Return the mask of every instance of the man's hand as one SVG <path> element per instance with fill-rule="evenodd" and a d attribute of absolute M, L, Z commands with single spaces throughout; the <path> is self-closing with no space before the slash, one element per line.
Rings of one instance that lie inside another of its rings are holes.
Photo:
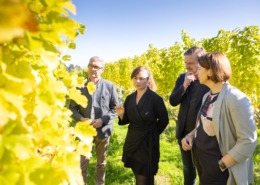
<path fill-rule="evenodd" d="M 99 119 L 92 120 L 91 125 L 95 128 L 99 128 L 103 126 L 103 122 L 101 118 L 97 118 Z"/>
<path fill-rule="evenodd" d="M 196 78 L 195 74 L 191 72 L 187 72 L 185 76 L 185 79 L 183 85 L 186 90 L 187 88 L 190 84 L 192 82 L 196 80 Z"/>
<path fill-rule="evenodd" d="M 87 118 L 83 118 L 83 116 L 80 120 L 81 122 L 85 122 L 91 119 Z"/>

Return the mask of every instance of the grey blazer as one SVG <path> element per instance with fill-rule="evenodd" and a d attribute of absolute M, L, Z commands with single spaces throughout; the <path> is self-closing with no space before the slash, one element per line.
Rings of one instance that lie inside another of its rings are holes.
<path fill-rule="evenodd" d="M 112 134 L 113 126 L 113 121 L 116 116 L 117 116 L 116 112 L 114 108 L 118 102 L 118 98 L 115 85 L 111 82 L 101 78 L 98 83 L 98 87 L 95 93 L 94 99 L 95 105 L 93 106 L 94 112 L 94 118 L 92 119 L 96 119 L 101 118 L 103 122 L 103 126 L 101 128 L 97 128 L 97 136 L 101 139 L 108 137 Z M 82 87 L 84 88 L 79 88 L 82 94 L 86 96 L 88 100 L 88 104 L 87 107 L 83 107 L 77 104 L 75 101 L 71 100 L 69 107 L 72 112 L 72 117 L 77 121 L 79 121 L 82 117 L 87 118 L 91 118 L 92 101 L 93 103 L 92 97 L 89 93 L 87 87 Z"/>
<path fill-rule="evenodd" d="M 229 172 L 229 177 L 227 185 L 246 185 L 253 182 L 253 166 L 252 155 L 257 145 L 257 136 L 255 120 L 253 107 L 245 94 L 236 88 L 232 86 L 228 83 L 225 83 L 224 86 L 219 95 L 214 109 L 213 118 L 213 122 L 216 135 L 222 155 L 229 154 L 238 163 L 228 168 Z M 208 95 L 208 93 L 203 96 L 203 103 Z"/>

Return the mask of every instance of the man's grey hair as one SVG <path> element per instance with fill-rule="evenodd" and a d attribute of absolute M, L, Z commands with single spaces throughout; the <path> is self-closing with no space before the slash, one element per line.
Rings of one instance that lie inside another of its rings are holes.
<path fill-rule="evenodd" d="M 101 59 L 101 58 L 97 56 L 94 56 L 89 59 L 89 64 L 93 62 L 94 61 L 100 61 L 102 65 L 103 68 L 105 65 L 103 59 Z"/>
<path fill-rule="evenodd" d="M 198 58 L 203 55 L 207 53 L 206 52 L 204 48 L 200 46 L 194 46 L 192 47 L 185 52 L 184 55 L 184 56 L 196 54 Z"/>

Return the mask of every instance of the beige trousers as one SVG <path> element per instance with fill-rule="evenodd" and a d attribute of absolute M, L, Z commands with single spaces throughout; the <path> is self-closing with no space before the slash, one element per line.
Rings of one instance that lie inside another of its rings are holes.
<path fill-rule="evenodd" d="M 96 156 L 97 160 L 96 169 L 96 185 L 105 185 L 106 164 L 106 159 L 108 151 L 108 148 L 110 137 L 101 140 L 96 136 L 95 136 L 93 141 L 95 145 L 96 149 Z M 80 158 L 80 163 L 82 176 L 85 184 L 87 184 L 87 169 L 89 164 L 89 160 L 91 160 L 85 156 L 81 155 Z"/>

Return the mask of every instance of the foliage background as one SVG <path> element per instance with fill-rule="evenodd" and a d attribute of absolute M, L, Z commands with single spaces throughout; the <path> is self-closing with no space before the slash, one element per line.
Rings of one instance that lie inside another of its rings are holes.
<path fill-rule="evenodd" d="M 84 34 L 85 26 L 69 18 L 69 12 L 75 13 L 75 6 L 68 0 L 0 0 L 0 133 L 0 185 L 24 184 L 28 185 L 41 184 L 82 184 L 82 180 L 79 165 L 79 154 L 91 155 L 92 137 L 96 134 L 94 129 L 87 123 L 80 122 L 71 128 L 71 113 L 67 107 L 70 98 L 82 105 L 87 105 L 87 100 L 75 88 L 84 85 L 87 74 L 85 70 L 68 72 L 65 63 L 71 56 L 63 55 L 63 51 L 69 48 L 76 49 L 75 40 L 78 34 Z M 260 51 L 259 26 L 248 26 L 244 28 L 231 31 L 220 30 L 216 37 L 203 39 L 199 41 L 192 39 L 186 31 L 182 31 L 182 43 L 175 43 L 169 48 L 158 49 L 150 45 L 148 50 L 141 55 L 133 58 L 123 58 L 116 62 L 106 64 L 104 77 L 116 83 L 122 100 L 128 94 L 133 91 L 130 79 L 130 73 L 136 66 L 145 65 L 151 69 L 155 80 L 158 86 L 158 93 L 164 98 L 166 103 L 179 73 L 184 71 L 183 60 L 183 52 L 192 45 L 201 45 L 208 51 L 221 51 L 226 53 L 232 65 L 233 72 L 232 85 L 236 86 L 249 96 L 255 108 L 258 127 L 259 125 L 259 104 Z M 181 165 L 179 156 L 178 147 L 174 138 L 176 116 L 178 109 L 168 106 L 171 122 L 167 129 L 162 136 L 160 169 L 157 179 L 157 184 L 182 184 Z M 123 142 L 125 135 L 126 127 L 118 128 L 115 123 L 115 133 L 112 138 L 108 162 L 108 184 L 133 184 L 133 178 L 130 171 L 125 169 L 120 162 Z M 256 183 L 259 183 L 259 154 L 260 150 L 258 145 L 254 155 Z M 93 174 L 94 170 L 90 170 L 90 176 L 93 181 Z"/>
<path fill-rule="evenodd" d="M 190 37 L 187 31 L 183 30 L 182 33 L 182 43 L 177 42 L 169 48 L 158 49 L 150 45 L 148 50 L 140 56 L 136 56 L 133 58 L 123 58 L 118 61 L 106 64 L 106 69 L 103 75 L 107 79 L 111 80 L 124 89 L 125 92 L 131 92 L 133 89 L 130 78 L 130 74 L 134 68 L 140 65 L 148 66 L 151 70 L 158 87 L 158 93 L 165 98 L 169 96 L 177 78 L 180 73 L 185 71 L 183 63 L 183 53 L 192 46 L 197 45 L 203 46 L 207 52 L 219 51 L 226 54 L 231 64 L 233 74 L 230 83 L 238 88 L 249 96 L 256 109 L 257 113 L 259 113 L 260 99 L 260 83 L 259 79 L 260 75 L 260 43 L 259 26 L 247 26 L 242 29 L 238 28 L 232 31 L 220 30 L 216 36 L 211 38 L 204 38 L 198 41 Z"/>
<path fill-rule="evenodd" d="M 122 99 L 134 90 L 130 79 L 130 75 L 133 69 L 140 65 L 148 66 L 152 72 L 158 88 L 157 92 L 163 97 L 168 108 L 168 112 L 170 116 L 170 124 L 161 137 L 161 154 L 160 169 L 156 178 L 156 184 L 183 184 L 182 169 L 182 165 L 180 156 L 179 147 L 175 138 L 176 116 L 178 112 L 178 107 L 171 107 L 168 102 L 169 96 L 175 84 L 175 82 L 179 74 L 185 71 L 183 59 L 183 52 L 194 45 L 200 45 L 204 47 L 207 52 L 220 51 L 226 54 L 231 64 L 233 74 L 230 83 L 246 93 L 253 103 L 255 110 L 256 122 L 258 129 L 258 136 L 260 132 L 259 128 L 260 90 L 260 59 L 260 38 L 258 26 L 247 26 L 242 29 L 238 28 L 232 31 L 220 30 L 216 36 L 212 38 L 207 38 L 197 41 L 189 36 L 188 32 L 182 30 L 182 43 L 176 43 L 172 46 L 168 48 L 158 49 L 150 45 L 148 50 L 141 55 L 133 58 L 123 58 L 113 63 L 106 63 L 105 72 L 102 76 L 114 82 L 117 86 Z M 134 180 L 130 170 L 122 168 L 121 157 L 120 145 L 122 149 L 123 139 L 127 128 L 119 128 L 115 122 L 115 130 L 110 147 L 108 161 L 108 184 L 134 184 Z M 254 168 L 255 184 L 260 184 L 260 147 L 259 143 L 254 153 Z M 123 178 L 117 178 L 119 174 L 123 174 Z M 93 179 L 93 172 L 88 175 Z"/>

